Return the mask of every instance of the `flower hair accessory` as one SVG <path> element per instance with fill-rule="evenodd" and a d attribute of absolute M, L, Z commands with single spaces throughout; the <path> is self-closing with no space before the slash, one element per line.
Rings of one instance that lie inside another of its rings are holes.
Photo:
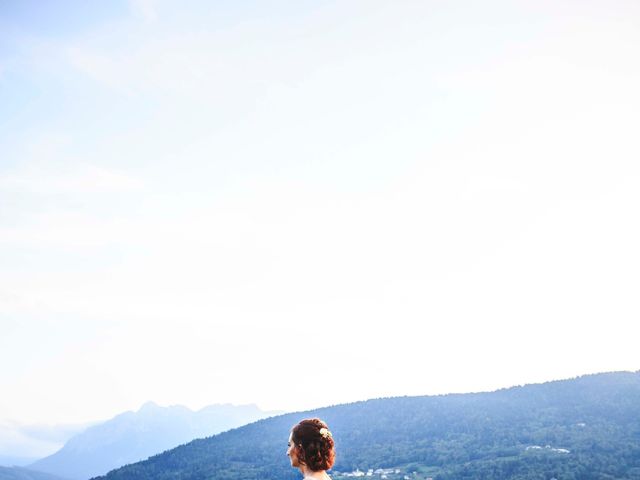
<path fill-rule="evenodd" d="M 324 438 L 332 437 L 332 435 L 330 431 L 326 428 L 322 427 L 319 431 L 320 435 Z"/>

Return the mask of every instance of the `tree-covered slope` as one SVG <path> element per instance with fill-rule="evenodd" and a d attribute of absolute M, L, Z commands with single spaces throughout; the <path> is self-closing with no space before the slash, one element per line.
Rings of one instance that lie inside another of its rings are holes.
<path fill-rule="evenodd" d="M 110 472 L 104 480 L 236 480 L 284 480 L 297 478 L 299 474 L 290 468 L 285 453 L 289 429 L 301 418 L 318 415 L 330 424 L 338 449 L 338 456 L 333 475 L 336 480 L 355 470 L 386 468 L 391 470 L 370 473 L 373 478 L 434 479 L 605 479 L 613 478 L 640 479 L 640 373 L 619 372 L 586 376 L 574 379 L 500 390 L 496 392 L 435 396 L 386 398 L 329 407 L 310 412 L 289 414 L 264 420 L 208 438 L 197 440 L 144 461 Z"/>

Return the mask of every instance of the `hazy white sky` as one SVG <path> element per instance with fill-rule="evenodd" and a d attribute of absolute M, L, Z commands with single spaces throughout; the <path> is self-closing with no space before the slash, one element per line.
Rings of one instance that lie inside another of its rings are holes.
<path fill-rule="evenodd" d="M 2 2 L 0 12 L 0 422 L 81 422 L 105 418 L 151 400 L 163 405 L 179 403 L 195 408 L 218 402 L 255 403 L 266 409 L 301 409 L 375 397 L 482 390 L 601 371 L 640 368 L 632 327 L 639 315 L 640 207 L 640 3 L 633 1 L 389 1 L 139 2 Z"/>

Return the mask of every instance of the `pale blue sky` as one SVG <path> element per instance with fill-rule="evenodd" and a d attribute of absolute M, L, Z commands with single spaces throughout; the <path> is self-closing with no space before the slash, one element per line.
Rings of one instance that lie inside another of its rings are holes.
<path fill-rule="evenodd" d="M 266 409 L 300 409 L 379 396 L 482 390 L 600 371 L 640 368 L 630 328 L 640 312 L 637 304 L 640 229 L 636 220 L 639 203 L 640 3 L 623 1 L 483 2 L 364 1 L 344 2 L 161 2 L 140 0 L 113 4 L 4 2 L 0 10 L 0 320 L 1 421 L 71 423 L 101 419 L 148 401 L 197 407 L 217 402 L 256 403 Z"/>

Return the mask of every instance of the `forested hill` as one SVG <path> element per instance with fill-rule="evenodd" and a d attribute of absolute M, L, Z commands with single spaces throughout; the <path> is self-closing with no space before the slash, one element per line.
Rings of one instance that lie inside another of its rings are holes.
<path fill-rule="evenodd" d="M 370 472 L 371 480 L 472 479 L 615 479 L 640 479 L 640 372 L 617 372 L 500 390 L 496 392 L 434 396 L 385 398 L 329 407 L 314 411 L 283 415 L 264 420 L 205 439 L 197 440 L 141 462 L 114 470 L 104 477 L 108 480 L 253 480 L 283 480 L 299 478 L 299 473 L 290 468 L 285 452 L 289 429 L 301 418 L 318 415 L 329 423 L 337 444 L 338 458 L 332 475 L 335 480 L 345 479 L 357 469 Z"/>

